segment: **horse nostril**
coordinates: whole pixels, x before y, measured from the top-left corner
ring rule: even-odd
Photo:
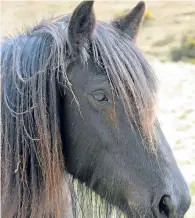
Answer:
[[[161,199],[159,203],[159,212],[166,217],[168,217],[168,218],[173,216],[174,214],[174,206],[171,199],[168,195],[164,195]]]

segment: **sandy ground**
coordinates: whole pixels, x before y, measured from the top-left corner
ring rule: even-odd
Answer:
[[[160,83],[159,92],[159,100],[158,116],[163,130],[172,149],[182,173],[187,181],[191,188],[192,201],[192,205],[188,213],[185,217],[188,218],[195,218],[195,151],[195,86],[194,87],[195,80],[195,66],[181,63],[176,64],[174,63],[161,63],[158,61],[152,61],[151,63],[155,71]]]
[[[167,138],[172,148],[180,168],[191,189],[192,201],[192,205],[188,213],[185,218],[195,218],[195,84],[195,66],[181,63],[174,63],[166,62],[170,59],[169,52],[172,47],[179,45],[181,39],[184,35],[195,34],[195,1],[147,1],[147,7],[153,16],[152,20],[144,24],[137,41],[138,45],[152,65],[155,70],[160,82],[159,101],[159,106],[158,113],[161,124]],[[16,34],[27,26],[30,26],[44,18],[70,13],[77,4],[77,2],[53,1],[3,1],[1,4],[1,36],[3,37]],[[98,18],[106,20],[112,19],[116,13],[124,9],[132,8],[136,3],[136,1],[121,1],[109,2],[111,1],[101,2],[95,2],[95,10]]]

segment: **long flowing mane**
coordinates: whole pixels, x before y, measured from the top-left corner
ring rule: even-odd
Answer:
[[[64,159],[62,153],[62,146],[60,130],[60,119],[58,107],[59,84],[64,86],[64,96],[66,88],[73,90],[68,78],[67,71],[68,65],[76,59],[71,53],[67,36],[68,16],[61,20],[56,22],[48,21],[41,24],[16,37],[5,40],[1,46],[1,122],[2,128],[1,153],[2,217],[60,217],[67,212],[68,202],[62,191],[62,182],[65,172]],[[154,74],[141,54],[129,37],[125,35],[121,36],[111,25],[103,22],[97,22],[92,41],[90,46],[83,47],[79,57],[85,65],[90,56],[99,67],[103,67],[110,81],[112,88],[116,91],[123,101],[128,117],[135,122],[140,127],[140,134],[142,134],[151,142],[153,137],[153,130],[155,114],[154,110],[155,106],[156,80]],[[134,119],[136,113],[138,116]],[[63,205],[59,204],[61,201]]]

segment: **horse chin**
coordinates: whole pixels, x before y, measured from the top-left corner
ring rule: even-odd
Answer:
[[[156,218],[158,217],[154,215],[150,208],[144,209],[143,210],[140,206],[142,205],[138,205],[136,202],[135,204],[131,202],[128,206],[122,205],[120,207],[120,211],[121,209],[123,216],[121,217],[130,218],[138,218],[142,217],[147,218]]]
[[[150,210],[149,209],[144,211],[145,210],[141,210],[135,207],[131,208],[133,207],[129,207],[124,214],[126,214],[126,217],[130,218],[135,217],[133,218],[138,218],[142,217],[147,218],[157,218],[157,216],[155,216],[153,212]]]

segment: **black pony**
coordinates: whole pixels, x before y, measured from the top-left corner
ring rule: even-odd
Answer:
[[[161,130],[155,113],[156,79],[150,67],[135,45],[135,40],[145,9],[145,5],[142,1],[128,14],[109,23],[101,22],[95,20],[92,0],[80,4],[71,15],[55,22],[43,22],[39,25],[16,37],[4,40],[1,47],[1,124],[2,128],[1,151],[1,183],[2,197],[1,202],[3,218],[20,217],[24,218],[63,217],[109,217],[116,216],[137,217],[182,218],[190,206],[190,198],[188,188],[177,166],[169,146]],[[73,181],[79,181],[78,185]]]

